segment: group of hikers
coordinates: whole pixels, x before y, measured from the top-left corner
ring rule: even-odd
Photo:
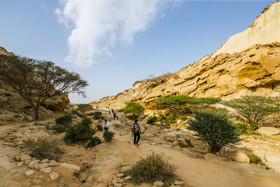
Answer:
[[[132,134],[134,137],[134,145],[140,146],[139,145],[139,143],[141,131],[140,124],[139,126],[138,120],[135,120],[131,127]],[[114,119],[116,119],[118,120],[119,115],[118,117],[118,114],[113,110],[115,109],[109,109],[109,114],[113,114]],[[109,126],[110,126],[109,122],[106,118],[104,121],[104,130],[107,131],[109,130]]]
[[[118,121],[119,115],[113,110],[115,109],[109,109],[108,113],[109,111],[109,114],[113,113],[112,114],[115,120],[116,118]],[[107,107],[106,106],[106,108],[107,108]]]

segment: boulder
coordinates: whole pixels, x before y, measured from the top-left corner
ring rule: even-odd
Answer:
[[[235,161],[243,163],[250,163],[250,159],[246,154],[242,152],[237,151],[233,153],[232,157]]]
[[[22,154],[24,155],[21,155],[20,160],[24,162],[27,160],[30,160],[32,158],[28,155],[26,154]]]
[[[176,185],[183,186],[184,184],[184,182],[182,181],[175,181],[174,184]]]
[[[40,164],[39,163],[38,168],[40,171],[41,169],[49,167],[49,164],[47,163],[42,163],[44,164]]]
[[[258,133],[262,135],[268,136],[272,136],[280,134],[280,130],[279,128],[271,127],[261,127],[257,130],[257,134]]]

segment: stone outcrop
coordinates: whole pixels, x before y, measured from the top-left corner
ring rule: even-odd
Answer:
[[[205,56],[201,60],[182,69],[174,73],[164,75],[156,78],[135,82],[132,89],[128,89],[115,96],[106,97],[98,101],[90,103],[94,106],[105,107],[109,107],[118,109],[123,107],[125,102],[133,100],[141,103],[148,108],[151,101],[158,97],[173,94],[182,94],[190,96],[203,97],[220,97],[225,100],[239,97],[245,95],[280,96],[280,6],[280,2],[275,2],[270,6],[265,8],[263,12],[248,29],[232,37],[216,52],[210,55]]]
[[[1,80],[0,82],[0,121],[19,121],[28,120],[33,118],[34,112],[30,104],[27,102],[16,92],[8,85],[4,84]],[[70,101],[67,95],[60,95],[62,96],[57,96],[49,99],[44,103],[40,109],[40,117],[44,119],[45,118],[49,118],[47,117],[53,116],[53,112],[63,112],[65,108],[69,105]],[[5,49],[2,47],[0,47],[0,55],[14,55],[13,53],[9,52]]]

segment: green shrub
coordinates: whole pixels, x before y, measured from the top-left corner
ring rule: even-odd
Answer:
[[[89,110],[92,110],[94,108],[89,104],[79,104],[77,110],[82,112],[83,113],[84,113]]]
[[[157,117],[155,116],[149,116],[147,119],[147,124],[153,124],[158,121]]]
[[[99,111],[88,114],[93,117],[92,118],[96,120],[103,119],[105,118],[102,116],[102,112],[97,112]]]
[[[191,119],[188,121],[189,125],[188,129],[196,132],[196,136],[200,137],[200,138],[208,143],[211,147],[211,152],[219,152],[221,148],[228,145],[236,143],[240,141],[239,134],[237,127],[230,121],[230,116],[226,113],[221,111],[211,110],[207,109],[209,110],[204,110],[196,111],[193,117],[195,119]]]
[[[111,142],[114,136],[114,133],[109,131],[104,131],[103,135],[103,139],[104,138],[106,142]]]
[[[66,131],[65,138],[64,136],[64,141],[68,143],[72,143],[85,142],[91,139],[92,137],[96,132],[96,130],[92,128],[91,127],[92,122],[90,118],[84,117],[81,122],[78,124],[74,126],[70,126]]]
[[[241,115],[246,119],[248,124],[257,123],[257,124],[267,116],[271,114],[278,113],[279,113],[280,109],[280,105],[279,98],[275,97],[252,96],[251,96],[244,96],[239,99],[235,99],[230,101],[226,101],[222,103],[226,105],[236,109],[239,113]]]
[[[236,125],[241,135],[242,134],[246,134],[244,135],[248,134],[248,128],[249,128],[248,124],[241,122],[237,122]]]
[[[258,123],[254,122],[255,123],[250,123],[249,125],[249,129],[253,131],[257,130],[259,127]]]
[[[269,166],[268,168],[264,162],[263,162],[261,158],[253,153],[249,154],[251,153],[246,153],[246,154],[250,159],[250,163],[257,164],[258,166],[258,164],[262,165],[266,167],[266,169],[269,169]]]
[[[99,144],[101,144],[101,139],[98,137],[92,137],[87,147],[94,147]]]
[[[144,110],[144,109],[139,103],[133,102],[128,102],[125,107],[119,110],[121,112],[125,112],[123,113],[128,114],[132,116],[130,117],[135,119],[139,117],[143,114]]]
[[[50,128],[58,133],[62,133],[66,131],[66,127],[62,125],[58,124],[54,126],[52,128]]]
[[[178,115],[187,114],[193,113],[189,106],[185,106],[188,104],[194,105],[195,104],[213,104],[218,102],[222,99],[218,98],[199,98],[191,97],[183,95],[168,95],[170,96],[161,97],[153,101],[158,107],[164,109],[168,109],[169,111],[169,113],[174,113]]]
[[[72,116],[69,114],[67,114],[63,116],[55,119],[56,123],[56,124],[65,125],[66,126],[67,125],[71,125],[72,123]]]
[[[152,183],[156,181],[163,181],[165,184],[170,178],[174,178],[175,166],[171,165],[168,161],[164,160],[162,156],[158,154],[153,154],[144,159],[143,158],[136,163],[132,168],[131,170],[126,171],[125,175],[129,175],[132,177],[132,181],[135,183],[140,183],[145,182]]]
[[[60,133],[65,132],[68,127],[71,126],[72,122],[72,115],[68,114],[65,115],[61,117],[56,119],[55,122],[56,120],[56,125],[52,127],[52,130],[54,130],[58,133]]]
[[[63,151],[59,146],[59,145],[58,141],[44,138],[45,139],[39,139],[36,141],[33,139],[29,139],[25,141],[24,142],[24,147],[30,150],[31,151],[30,156],[42,160],[40,159],[58,160]]]
[[[98,131],[103,131],[103,126],[101,125],[97,125],[96,127]]]

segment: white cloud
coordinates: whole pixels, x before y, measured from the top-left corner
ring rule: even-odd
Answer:
[[[68,39],[69,49],[69,53],[65,60],[69,62],[73,63],[79,67],[90,67],[92,64],[97,62],[96,57],[100,55],[106,55],[111,56],[110,48],[115,46],[118,41],[128,45],[133,41],[134,37],[138,32],[146,30],[151,22],[155,19],[159,12],[159,5],[161,0],[60,0],[60,2],[64,8],[55,10],[59,21],[69,28],[69,25],[73,25],[73,29]]]

